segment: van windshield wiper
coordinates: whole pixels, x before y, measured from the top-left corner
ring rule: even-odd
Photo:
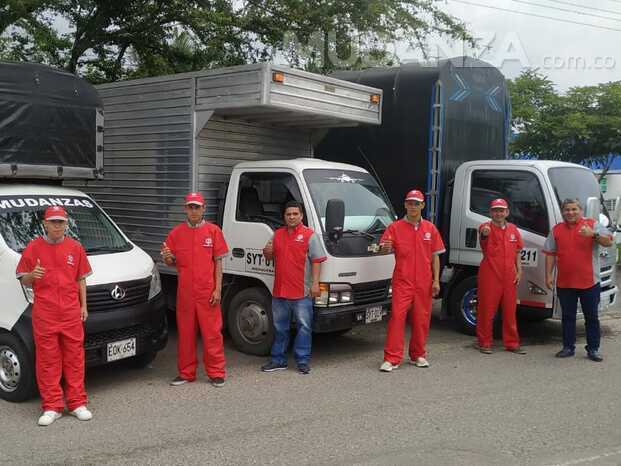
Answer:
[[[127,246],[97,246],[86,249],[87,254],[88,253],[99,252],[117,252],[128,251]]]
[[[358,230],[354,230],[350,229],[351,230],[343,230],[342,234],[349,234],[363,236],[371,240],[374,240],[375,238],[373,235],[367,232],[362,231]]]

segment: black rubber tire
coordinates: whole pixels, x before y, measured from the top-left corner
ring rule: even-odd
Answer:
[[[477,276],[471,276],[466,278],[456,285],[450,295],[449,302],[449,311],[456,324],[457,329],[461,332],[468,335],[476,335],[476,318],[474,321],[467,319],[462,310],[462,303],[467,293],[477,289]]]
[[[141,369],[146,367],[154,361],[157,355],[157,351],[149,351],[144,353],[143,353],[131,358],[126,361],[127,366],[134,369]]]
[[[6,388],[0,380],[0,398],[13,402],[19,402],[28,400],[36,396],[38,392],[35,377],[34,356],[29,353],[21,341],[14,335],[7,333],[0,333],[0,353],[4,350],[8,351],[4,355],[0,354],[0,363],[10,364],[13,359],[11,371],[15,367],[19,367],[19,377],[16,388],[8,389],[9,384],[7,382]],[[0,370],[4,370],[1,366]]]
[[[227,327],[235,347],[241,352],[252,355],[264,356],[270,354],[274,336],[273,324],[271,308],[271,297],[264,289],[256,287],[243,290],[235,295],[232,299],[226,313]]]

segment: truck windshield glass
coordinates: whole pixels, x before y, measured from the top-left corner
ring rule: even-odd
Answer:
[[[0,233],[9,247],[17,252],[21,252],[31,240],[44,234],[43,221],[43,213],[46,207],[53,205],[62,205],[66,210],[69,216],[68,229],[68,235],[81,243],[86,250],[87,254],[92,255],[126,251],[132,248],[115,226],[90,199],[83,197],[66,197],[40,196],[0,196]]]
[[[322,228],[325,232],[325,219],[327,203],[331,199],[340,199],[344,202],[345,210],[344,230],[362,234],[380,235],[388,225],[395,220],[395,215],[386,198],[376,181],[370,174],[356,171],[309,169],[304,171],[304,176],[309,187],[312,199],[322,224]]]
[[[549,177],[559,204],[565,199],[569,199],[578,198],[584,210],[586,206],[586,202],[589,197],[595,197],[600,200],[600,189],[597,180],[594,175],[590,170],[576,167],[556,167],[548,170]],[[602,213],[607,213],[602,207]]]

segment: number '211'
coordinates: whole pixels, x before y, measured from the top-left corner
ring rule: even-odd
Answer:
[[[521,253],[521,257],[520,257],[522,262],[536,262],[537,252],[536,250],[522,250]]]

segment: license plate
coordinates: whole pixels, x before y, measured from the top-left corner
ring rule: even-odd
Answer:
[[[382,321],[383,315],[383,306],[374,306],[366,309],[365,314],[365,324],[373,323]]]
[[[123,340],[107,344],[107,361],[109,362],[131,357],[136,355],[136,338],[132,338]]]

